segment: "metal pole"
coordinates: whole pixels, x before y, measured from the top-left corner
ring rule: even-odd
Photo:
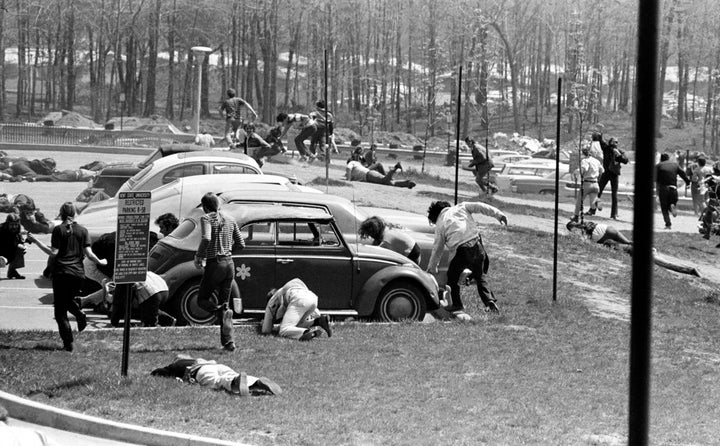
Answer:
[[[557,301],[557,264],[558,242],[559,201],[560,189],[559,183],[560,147],[561,115],[562,80],[563,79],[558,77],[557,98],[556,134],[556,161],[555,165],[556,169],[555,182],[555,205],[554,220],[553,275],[553,281],[552,298],[554,302]]]
[[[462,70],[462,65],[461,63],[459,68],[458,85],[457,110],[456,137],[456,149],[455,172],[455,181],[454,200],[454,204],[458,204],[458,189],[459,167],[459,145],[460,125],[461,103]]]
[[[324,53],[324,91],[325,113],[325,144],[323,150],[324,150],[326,177],[326,193],[329,186],[329,169],[330,161],[329,138],[329,132],[328,111],[329,107],[328,98],[328,60],[327,51],[325,48]]]
[[[198,61],[198,71],[197,94],[197,107],[195,123],[195,133],[196,135],[200,133],[200,122],[201,102],[202,70],[203,56],[201,52],[197,57]]]
[[[125,377],[128,375],[129,351],[130,325],[131,319],[132,301],[131,284],[119,284],[116,288],[116,294],[124,296],[125,300],[125,310],[123,336],[122,358],[121,369],[121,375]]]
[[[654,202],[652,181],[635,181],[635,193],[633,235],[631,318],[629,395],[629,417],[628,444],[643,446],[648,444],[649,397],[650,385],[652,284],[653,274]],[[657,104],[656,99],[657,85],[659,0],[643,0],[639,2],[637,69],[637,110],[644,111],[635,115],[636,122],[635,129],[636,155],[635,178],[653,178],[655,161],[656,143],[655,137]]]

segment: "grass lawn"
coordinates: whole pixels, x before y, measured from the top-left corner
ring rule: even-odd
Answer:
[[[375,324],[350,322],[336,323],[334,336],[305,343],[258,335],[254,327],[238,328],[238,350],[228,354],[219,349],[217,327],[132,331],[129,379],[120,378],[122,334],[121,330],[84,332],[78,337],[74,354],[63,352],[57,332],[0,332],[0,388],[15,394],[84,413],[153,427],[263,445],[278,444],[546,444],[550,445],[625,444],[627,435],[630,263],[628,255],[561,237],[557,302],[552,302],[552,234],[523,228],[489,225],[483,233],[491,260],[490,283],[498,297],[502,316],[488,316],[479,308],[475,290],[464,288],[463,297],[474,322]],[[720,433],[720,349],[720,299],[714,283],[655,268],[653,315],[653,354],[650,444],[675,445],[717,444]],[[253,375],[271,377],[283,386],[282,396],[241,398],[149,374],[151,370],[169,363],[179,352],[216,360]],[[701,254],[684,235],[676,233],[671,247],[688,259]]]

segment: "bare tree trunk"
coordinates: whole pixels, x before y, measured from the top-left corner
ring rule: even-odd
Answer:
[[[4,32],[0,32],[0,121],[5,121],[5,110],[7,102],[6,89],[5,55],[5,45]],[[5,30],[5,13],[7,9],[6,0],[0,0],[0,30]]]
[[[66,30],[65,38],[66,52],[66,83],[67,81],[65,108],[68,110],[73,110],[75,99],[76,76],[75,57],[75,4],[74,0],[67,0],[67,5],[65,22]]]
[[[664,86],[667,70],[667,65],[669,57],[670,37],[679,0],[672,0],[668,13],[664,20],[664,25],[661,37],[659,50],[660,70],[657,92],[657,103],[656,136],[662,137],[660,130],[662,118],[664,91]]]
[[[174,119],[174,90],[176,80],[175,67],[176,67],[175,58],[176,47],[175,42],[175,34],[177,5],[177,1],[173,0],[173,5],[168,18],[169,27],[168,28],[167,39],[169,55],[168,66],[168,86],[166,99],[165,114],[168,119]]]
[[[155,7],[151,14],[148,41],[148,64],[146,84],[145,106],[143,116],[149,116],[156,113],[156,77],[158,44],[159,38],[160,16],[162,5],[162,0],[155,0]]]

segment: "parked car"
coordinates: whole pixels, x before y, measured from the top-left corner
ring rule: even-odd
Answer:
[[[89,183],[87,189],[79,195],[89,197],[100,191],[104,192],[107,196],[114,196],[122,185],[129,179],[146,167],[159,159],[170,155],[192,151],[207,151],[207,148],[198,145],[178,143],[163,145],[159,147],[139,163],[112,163],[100,171]]]
[[[243,154],[224,151],[203,151],[199,152],[185,152],[168,156],[155,160],[125,182],[117,192],[140,191],[152,190],[160,186],[171,182],[178,178],[201,175],[230,174],[262,174],[260,167],[252,157]]]
[[[219,195],[230,192],[237,192],[260,189],[267,193],[280,194],[287,191],[321,194],[322,192],[311,187],[296,185],[287,177],[272,175],[240,174],[230,174],[223,177],[223,181],[215,181],[205,176],[195,176],[180,178],[152,190],[150,211],[151,215],[151,225],[150,230],[156,232],[160,229],[153,223],[157,217],[165,213],[172,213],[181,219],[189,214],[191,210],[199,206],[202,195],[207,192],[213,192]],[[94,240],[103,234],[116,230],[117,221],[118,197],[113,197],[106,200],[89,204],[76,218],[79,223],[86,227],[92,240]]]
[[[327,208],[313,205],[280,206],[270,203],[231,202],[223,204],[222,209],[236,220],[245,239],[245,249],[234,249],[232,255],[236,270],[235,281],[241,295],[244,314],[260,316],[264,313],[268,291],[278,287],[295,277],[301,278],[319,298],[318,308],[326,314],[359,317],[372,316],[383,321],[422,320],[427,309],[435,309],[439,306],[440,289],[434,278],[405,257],[383,248],[369,246],[346,240],[340,227]],[[159,241],[150,254],[150,269],[163,277],[169,286],[169,299],[164,304],[165,309],[182,322],[193,324],[210,324],[215,316],[200,308],[197,303],[201,272],[192,262],[201,237],[200,218],[203,212],[196,208],[173,233]]]
[[[555,171],[555,164],[541,160],[536,161],[511,164],[506,164],[500,172],[493,176],[491,171],[491,178],[501,191],[511,191],[511,180],[519,178],[536,177],[543,177]],[[560,169],[561,173],[568,172],[568,164],[560,164]]]
[[[543,195],[549,194],[551,195],[556,193],[555,180],[556,176],[555,171],[553,171],[542,177],[532,176],[514,178],[510,180],[510,190],[514,193],[540,194]],[[572,182],[571,174],[568,172],[560,174],[559,183],[561,187],[565,187],[567,182]]]

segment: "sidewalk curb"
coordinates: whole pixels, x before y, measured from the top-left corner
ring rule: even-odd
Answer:
[[[10,417],[24,421],[90,436],[151,446],[243,446],[242,443],[213,439],[187,434],[178,433],[143,427],[111,421],[66,410],[39,403],[0,391],[0,402],[7,410]]]

